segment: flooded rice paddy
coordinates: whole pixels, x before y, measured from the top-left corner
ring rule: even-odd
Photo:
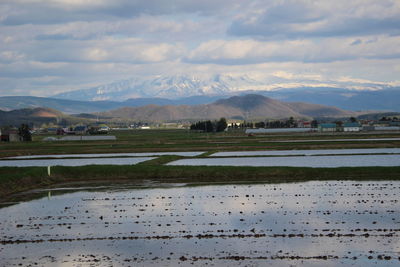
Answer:
[[[253,166],[257,167],[262,166],[268,167],[273,166],[306,167],[325,167],[329,168],[338,167],[357,167],[380,166],[400,166],[400,148],[379,148],[375,149],[336,149],[314,150],[279,150],[218,152],[204,158],[191,158],[174,161],[166,165],[195,166],[203,165],[207,166]],[[81,154],[49,155],[39,155],[21,156],[9,158],[0,161],[0,167],[59,166],[110,165],[130,165],[154,159],[158,156],[169,155],[174,155],[186,157],[196,157],[206,152],[150,152],[148,153],[127,153]]]
[[[284,166],[289,167],[303,167],[324,168],[347,167],[360,167],[383,166],[400,166],[400,155],[344,155],[342,156],[300,156],[278,157],[246,157],[224,158],[205,158],[183,159],[168,163],[168,165],[183,166],[243,166],[266,167]]]
[[[154,159],[154,157],[138,157],[136,158],[92,158],[70,159],[44,159],[22,160],[0,160],[0,167],[34,167],[57,166],[74,166],[97,165],[131,165],[150,160]]]
[[[192,157],[200,155],[205,152],[145,152],[141,153],[104,153],[82,154],[68,154],[46,155],[35,155],[23,156],[9,157],[6,159],[27,159],[48,158],[98,158],[121,157],[140,157],[159,156],[170,155],[183,156]]]
[[[306,142],[304,143],[311,142],[365,142],[384,141],[399,141],[400,139],[400,138],[359,138],[345,139],[341,139],[337,138],[339,139],[306,139],[298,140],[300,139],[292,140],[277,140],[265,141],[261,141],[259,142],[268,143],[299,143]]]
[[[201,266],[229,266],[233,265],[252,266],[323,266],[372,265],[399,266],[400,262],[400,181],[370,182],[337,181],[323,182],[314,181],[305,183],[276,184],[213,185],[190,187],[181,185],[159,186],[147,188],[126,185],[119,188],[94,189],[90,191],[73,191],[53,196],[43,191],[45,197],[17,204],[0,209],[0,261],[3,266],[182,266],[190,265]],[[59,190],[52,190],[53,195]]]
[[[400,154],[400,148],[376,148],[374,149],[330,149],[308,150],[272,150],[266,151],[268,150],[260,151],[241,151],[219,152],[215,153],[210,156],[217,157],[221,157],[244,156],[267,156],[290,155],[335,155],[358,154]]]

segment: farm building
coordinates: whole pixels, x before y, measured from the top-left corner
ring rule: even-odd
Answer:
[[[322,123],[318,125],[318,128],[319,132],[336,132],[336,124],[334,123]]]
[[[346,132],[359,132],[361,130],[361,126],[356,122],[352,123],[348,122],[350,123],[344,123],[343,127],[343,131]]]
[[[85,126],[76,126],[73,131],[76,133],[74,134],[82,135],[87,133],[88,128]]]
[[[17,129],[4,129],[0,131],[1,139],[1,141],[10,142],[17,142],[21,141],[21,138],[19,134]]]
[[[299,121],[298,123],[298,127],[301,128],[311,128],[312,126],[311,127],[311,122],[309,121]]]

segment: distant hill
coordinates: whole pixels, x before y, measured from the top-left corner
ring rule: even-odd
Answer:
[[[322,88],[302,88],[286,89],[270,91],[252,91],[252,92],[283,101],[288,102],[304,102],[325,105],[334,106],[343,109],[355,111],[365,111],[369,110],[382,111],[395,111],[400,112],[400,88],[391,88],[371,91],[367,90],[353,90],[337,88]]]
[[[400,118],[400,112],[384,112],[380,113],[370,113],[358,116],[358,119],[371,120],[379,120],[384,117],[395,117]]]
[[[288,106],[299,113],[303,115],[309,116],[312,117],[340,117],[352,115],[355,115],[355,113],[351,111],[347,111],[336,107],[323,105],[306,103],[298,102],[287,102],[289,103],[284,103]]]
[[[286,103],[263,96],[254,94],[242,96],[237,96],[222,100],[210,104],[192,105],[194,106],[182,105],[175,106],[169,105],[162,106],[156,105],[148,105],[141,107],[126,107],[106,112],[97,113],[101,116],[117,118],[123,118],[133,120],[156,121],[198,120],[203,119],[217,119],[223,117],[227,118],[246,119],[267,118],[274,119],[294,117],[299,118],[324,117],[336,117],[355,116],[354,112],[342,110],[338,108],[320,105],[303,103]]]
[[[210,103],[224,96],[204,96],[190,97],[178,99],[150,98],[144,98],[128,99],[122,102],[110,101],[80,101],[50,98],[26,96],[6,96],[4,97],[0,97],[0,110],[7,111],[26,108],[31,108],[42,107],[55,109],[68,114],[89,113],[104,111],[128,106],[135,107],[153,104],[160,105],[188,105]]]
[[[0,111],[0,126],[18,126],[22,124],[27,124],[31,126],[39,126],[43,124],[47,124],[51,123],[56,124],[66,124],[64,125],[74,124],[85,121],[84,119],[78,118],[68,115],[66,115],[59,111],[53,109],[47,108],[27,108],[25,109],[21,109],[9,111]]]
[[[120,107],[121,103],[120,102],[104,101],[96,101],[92,102],[88,101],[79,101],[69,100],[50,98],[39,97],[25,96],[6,96],[4,97],[0,97],[0,109],[4,111],[8,111],[18,109],[31,108],[35,108],[39,107],[55,109],[61,111],[65,113],[76,113],[93,112],[106,110]]]

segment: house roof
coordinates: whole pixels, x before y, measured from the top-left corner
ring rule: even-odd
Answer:
[[[344,123],[343,127],[360,127],[360,124],[356,122],[352,123]]]
[[[74,131],[85,131],[87,129],[86,126],[76,126],[74,129]]]
[[[320,126],[318,127],[325,128],[336,128],[336,124],[334,123],[322,123],[318,125]]]

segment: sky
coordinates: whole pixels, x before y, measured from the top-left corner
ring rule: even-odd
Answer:
[[[58,93],[97,86],[137,76],[146,77],[161,75],[200,74],[222,74],[247,75],[261,79],[267,83],[278,80],[288,84],[349,84],[355,89],[363,89],[378,86],[400,86],[400,0],[394,0],[248,0],[41,0],[0,0],[0,96],[13,95],[51,96]]]

